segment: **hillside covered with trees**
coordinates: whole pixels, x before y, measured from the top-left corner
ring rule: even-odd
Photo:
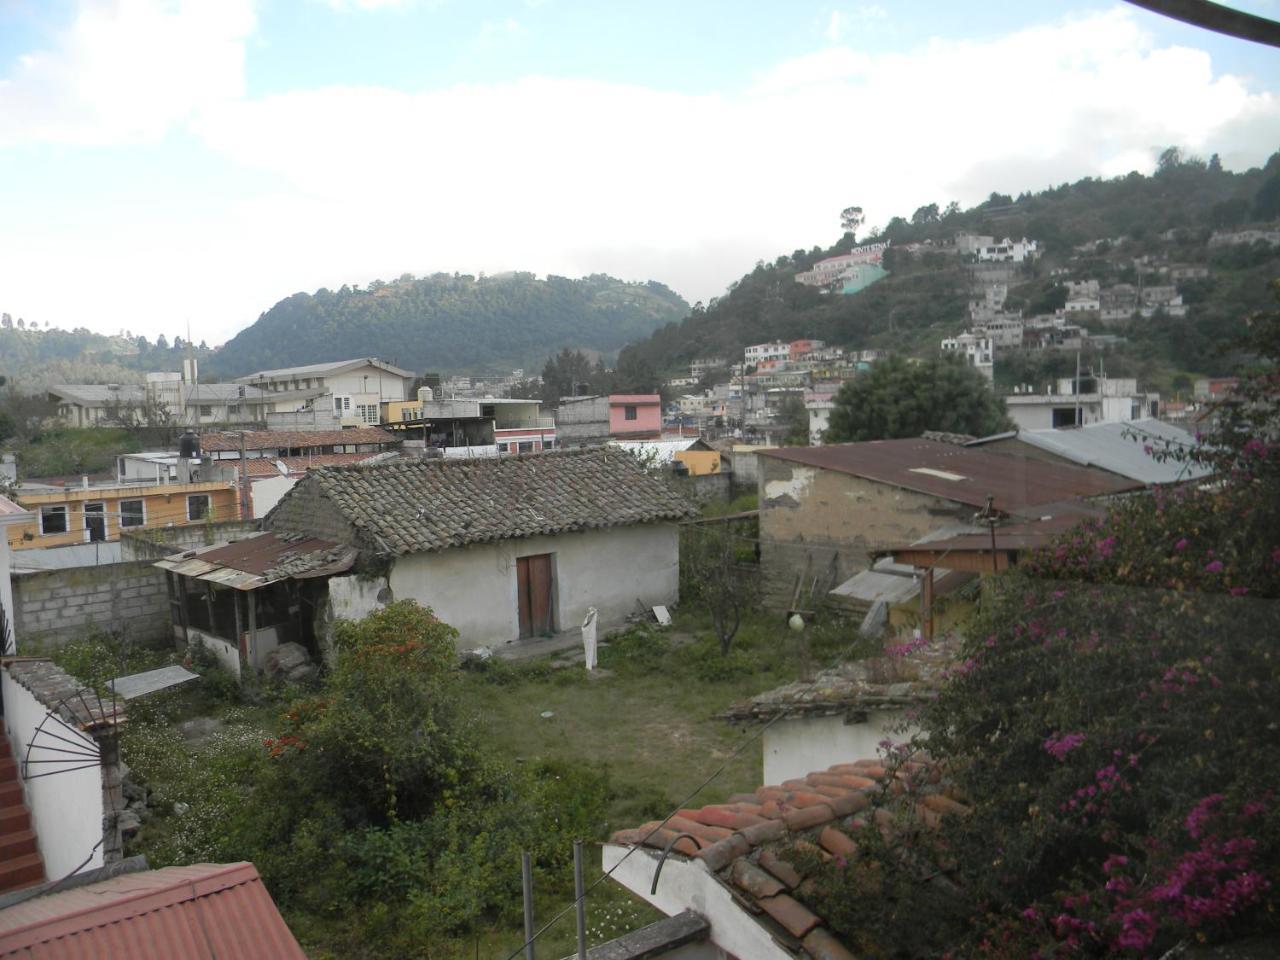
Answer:
[[[1230,369],[1230,359],[1219,350],[1241,332],[1241,318],[1268,305],[1267,282],[1280,272],[1280,248],[1264,244],[1209,247],[1212,231],[1237,229],[1280,219],[1280,152],[1263,167],[1236,174],[1223,169],[1214,156],[1207,162],[1169,149],[1151,177],[1135,173],[1109,180],[1090,178],[1014,198],[996,193],[970,210],[930,203],[859,238],[848,232],[832,246],[793,251],[769,263],[762,262],[709,304],[698,303],[682,322],[669,324],[623,351],[619,362],[645,363],[670,375],[698,357],[739,357],[744,346],[758,342],[816,337],[847,348],[882,348],[921,356],[937,351],[939,340],[963,330],[974,283],[960,257],[926,250],[908,252],[906,244],[942,244],[960,233],[1036,239],[1045,253],[1009,285],[1009,306],[1031,314],[1060,308],[1065,292],[1060,280],[1097,278],[1108,284],[1137,282],[1136,260],[1150,256],[1209,267],[1210,277],[1190,282],[1182,292],[1189,309],[1186,318],[1163,317],[1105,328],[1128,341],[1109,349],[1105,362],[1108,373],[1135,376],[1165,388],[1179,370],[1213,375]],[[795,282],[795,275],[822,259],[846,252],[857,244],[888,240],[893,244],[884,257],[889,277],[851,296],[831,295]],[[1046,352],[996,371],[1007,382],[1066,372],[1066,355]],[[1088,254],[1075,248],[1098,241]]]
[[[576,280],[552,275],[541,281],[529,272],[487,277],[439,274],[417,279],[409,274],[387,284],[377,280],[365,288],[322,289],[313,294],[298,293],[279,302],[217,351],[213,363],[220,376],[235,376],[262,369],[364,356],[379,356],[407,369],[449,372],[502,372],[519,367],[538,370],[548,357],[566,346],[609,354],[688,312],[687,302],[659,282],[629,283],[601,274]]]

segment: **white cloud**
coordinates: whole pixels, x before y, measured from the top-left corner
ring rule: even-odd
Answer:
[[[500,20],[486,20],[482,22],[477,39],[480,46],[489,46],[497,43],[518,33],[521,28],[519,23],[515,18],[508,17]]]
[[[973,204],[994,190],[1012,194],[1090,175],[1111,175],[1154,167],[1154,147],[1175,144],[1202,154],[1217,150],[1229,168],[1259,163],[1280,141],[1280,102],[1212,69],[1207,53],[1180,47],[1156,48],[1123,8],[981,42],[934,42],[912,53],[869,55],[840,45],[778,64],[745,93],[698,96],[589,80],[531,76],[509,83],[406,92],[376,87],[329,87],[260,98],[204,97],[189,127],[208,149],[274,185],[269,192],[247,192],[212,218],[189,223],[178,210],[103,243],[94,236],[69,238],[53,267],[32,252],[46,245],[0,237],[0,257],[48,306],[9,305],[68,327],[91,315],[109,329],[151,320],[158,329],[175,330],[168,303],[188,303],[200,338],[222,340],[279,298],[300,290],[397,275],[402,272],[530,270],[574,275],[603,270],[628,278],[664,280],[692,300],[714,297],[756,261],[836,239],[839,209],[858,202],[876,224],[930,202]],[[87,280],[72,287],[55,281],[69,261],[92,263]],[[136,284],[138,263],[147,264],[148,284]],[[181,291],[202,289],[198,302]]]
[[[857,30],[888,18],[888,12],[878,4],[870,4],[857,7],[849,11],[843,11],[839,9],[832,10],[822,34],[830,42],[840,42]]]
[[[204,106],[243,95],[244,42],[255,26],[251,0],[98,0],[82,3],[73,23],[59,37],[53,48],[22,55],[7,76],[0,77],[0,144],[41,141],[94,144],[154,140]]]

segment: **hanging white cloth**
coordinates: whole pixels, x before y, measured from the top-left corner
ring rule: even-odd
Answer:
[[[588,671],[594,670],[597,662],[597,608],[591,607],[588,611],[587,615],[582,624],[582,636],[584,647],[584,654],[585,666]]]

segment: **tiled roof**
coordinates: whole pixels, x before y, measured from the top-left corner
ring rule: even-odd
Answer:
[[[316,447],[349,444],[394,444],[400,442],[398,438],[378,427],[362,427],[340,430],[300,431],[244,431],[246,450]],[[200,439],[202,451],[213,452],[238,451],[240,446],[239,431],[212,431],[201,434]]]
[[[696,509],[661,479],[647,474],[629,453],[607,447],[571,451],[471,460],[405,460],[369,466],[339,467],[309,471],[267,517],[267,523],[290,497],[301,495],[305,485],[314,484],[344,517],[373,542],[378,553],[404,554],[507,539],[695,517]]]
[[[116,725],[125,719],[124,705],[102,700],[96,692],[82,684],[60,667],[48,659],[20,658],[7,662],[3,667],[14,681],[27,690],[49,711],[55,711],[62,720],[77,729],[90,730]]]
[[[726,719],[738,721],[768,719],[785,710],[791,715],[829,715],[916,705],[934,696],[941,685],[948,669],[957,665],[958,640],[947,637],[901,655],[885,655],[848,662],[821,672],[812,681],[799,681],[776,688],[730,706],[724,715]]]
[[[70,957],[180,958],[190,960],[305,960],[305,955],[280,915],[252,863],[200,864],[129,873],[89,885],[33,898],[0,911],[0,958],[19,960],[53,960]]]
[[[371,453],[343,453],[339,454],[321,454],[309,456],[269,457],[247,458],[244,463],[246,473],[251,477],[270,477],[301,474],[310,469],[326,466],[340,466],[360,463],[380,455]],[[277,463],[283,463],[286,468],[283,474],[278,467]]]
[[[830,445],[810,448],[778,448],[760,452],[764,456],[843,473],[977,507],[984,507],[988,496],[994,497],[994,508],[1008,513],[1031,505],[1114,494],[1140,488],[1142,484],[1096,470],[920,439],[901,439]]]
[[[733,795],[725,803],[680,810],[659,829],[657,821],[613,834],[610,843],[663,850],[674,840],[673,853],[702,860],[704,865],[743,907],[743,921],[761,923],[773,937],[796,954],[816,960],[853,960],[853,955],[838,941],[812,907],[812,884],[784,856],[788,848],[804,847],[825,860],[854,857],[858,832],[872,827],[890,838],[894,832],[892,807],[908,805],[926,825],[935,826],[943,816],[966,816],[971,809],[943,783],[942,769],[924,757],[904,761],[895,772],[876,759],[843,763],[776,786],[763,786],[753,793]],[[697,837],[698,843],[677,837],[683,833]]]

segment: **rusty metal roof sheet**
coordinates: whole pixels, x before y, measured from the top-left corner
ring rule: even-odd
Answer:
[[[157,562],[153,565],[179,574],[242,590],[252,590],[278,580],[290,578],[303,579],[343,572],[352,566],[357,556],[356,549],[317,538],[270,532],[228,543],[172,555]]]
[[[244,862],[232,864],[200,864],[127,874],[93,884],[31,899],[0,911],[0,958],[31,960],[60,960],[67,957],[102,958],[128,957],[140,960],[305,960],[305,955],[286,925],[252,864]]]
[[[993,496],[995,508],[1005,512],[1019,511],[1029,506],[1079,498],[1103,496],[1140,488],[1143,484],[1096,470],[919,439],[899,439],[814,447],[778,448],[762,451],[759,455],[848,474],[977,507],[985,506],[987,496]]]

